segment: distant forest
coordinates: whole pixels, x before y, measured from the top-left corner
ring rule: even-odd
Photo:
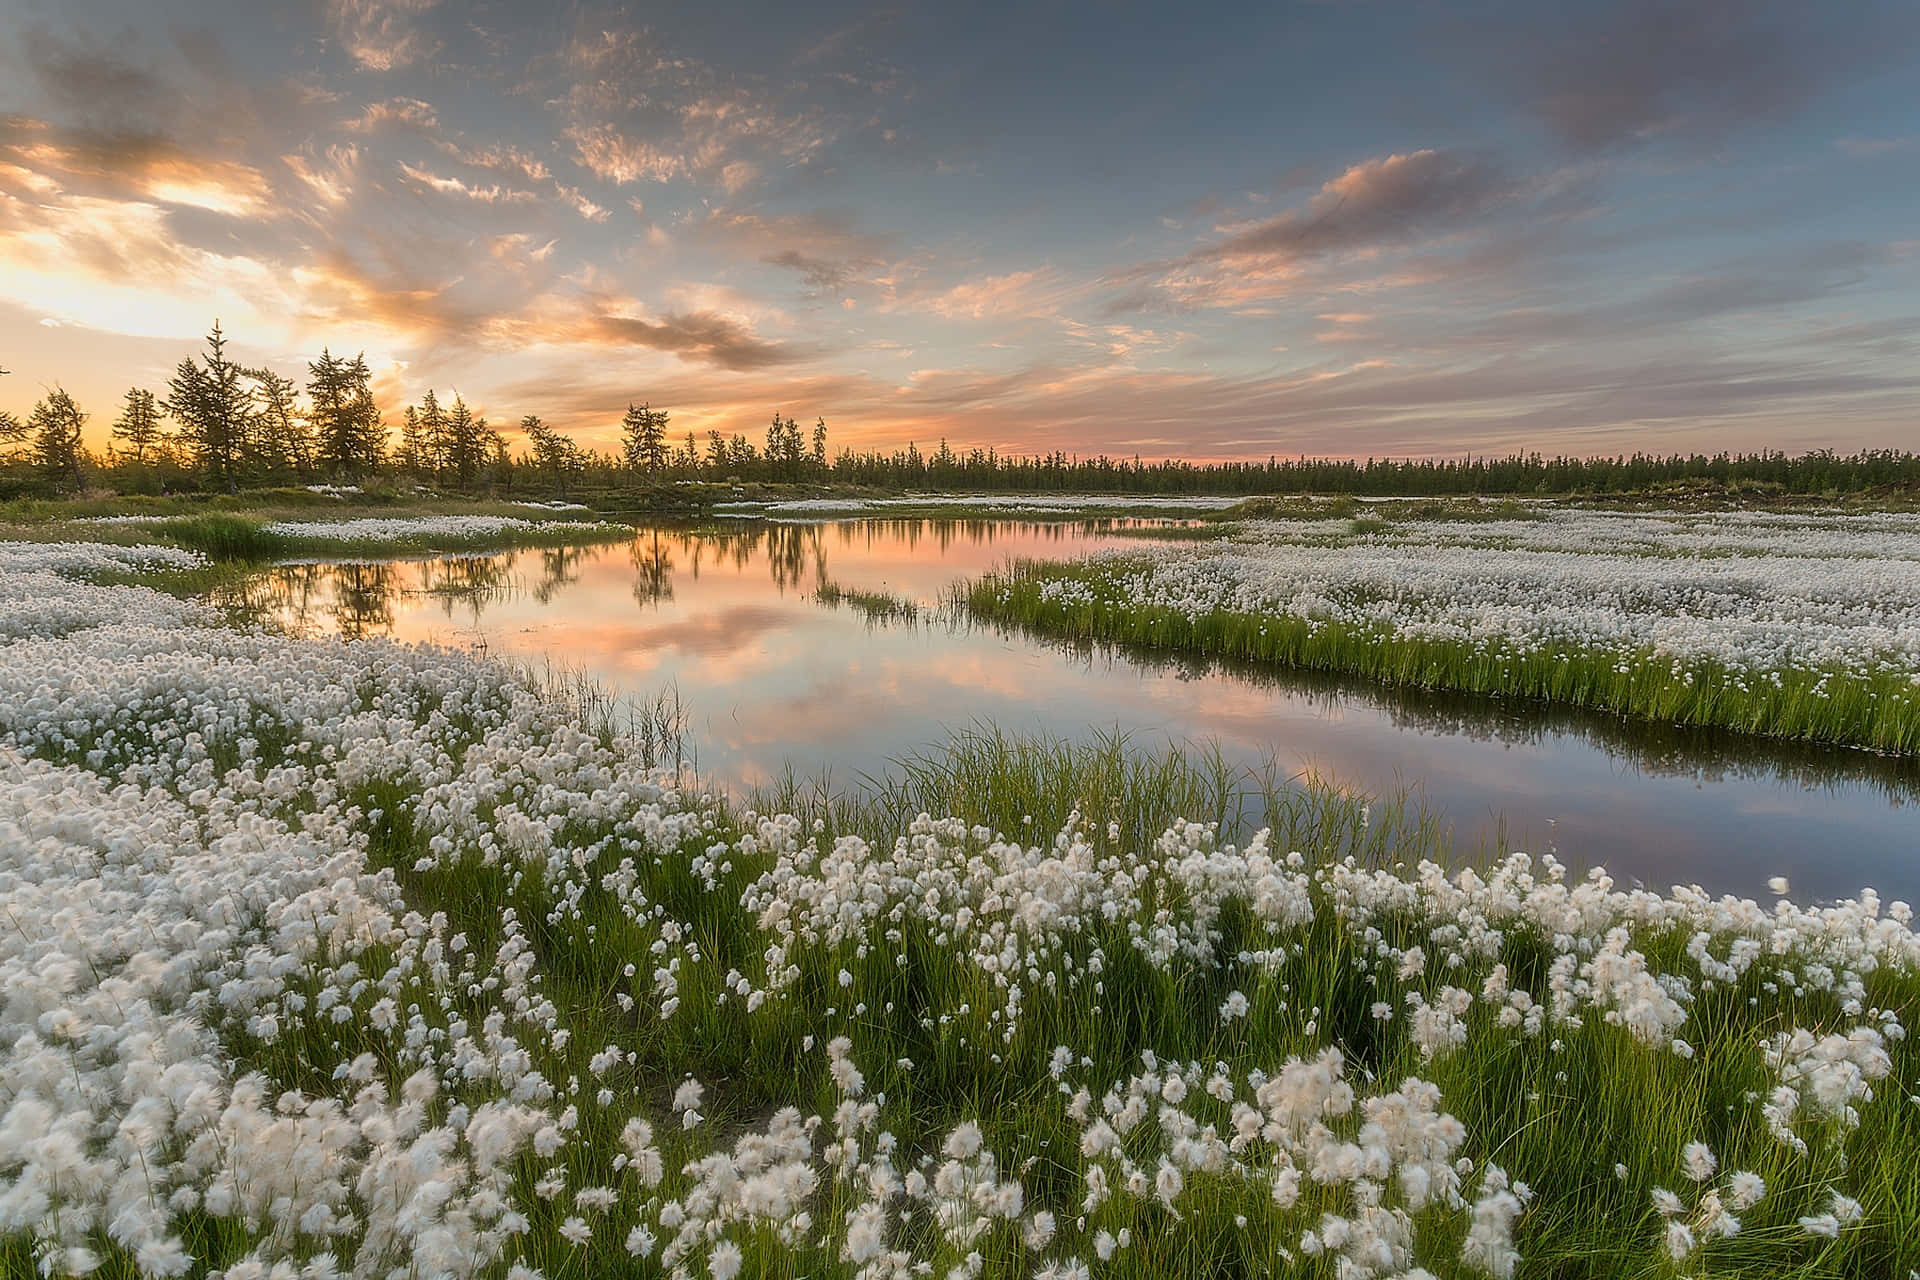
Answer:
[[[533,413],[518,419],[519,447],[457,397],[443,404],[431,390],[391,421],[376,403],[365,356],[341,357],[326,351],[307,365],[307,383],[229,360],[217,321],[200,356],[183,359],[163,392],[131,387],[114,411],[104,454],[85,448],[81,431],[92,415],[56,386],[22,420],[0,410],[0,499],[103,488],[125,493],[228,492],[254,488],[391,481],[472,493],[603,494],[687,482],[855,486],[888,490],[1153,494],[1267,494],[1305,491],[1377,496],[1627,493],[1692,486],[1810,495],[1920,489],[1920,455],[1904,451],[1653,455],[1580,458],[1533,455],[1445,460],[1311,459],[1208,463],[953,450],[943,439],[934,450],[830,451],[825,418],[807,429],[776,411],[762,441],[713,431],[675,436],[669,411],[635,401],[621,417],[619,453],[586,449]]]

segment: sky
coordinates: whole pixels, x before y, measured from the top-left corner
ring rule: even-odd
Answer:
[[[761,433],[773,413],[828,421],[834,449],[931,445],[1196,459],[1896,447],[1920,443],[1920,8],[1907,0],[1643,0],[1184,4],[659,4],[628,8],[503,0],[0,0],[0,368],[0,407],[20,413],[58,384],[92,413],[96,444],[129,385],[159,389],[217,317],[241,360],[298,375],[319,351],[365,352],[389,418],[428,389],[462,396],[501,426],[535,412],[594,447],[611,447],[629,401],[668,408],[672,431]]]

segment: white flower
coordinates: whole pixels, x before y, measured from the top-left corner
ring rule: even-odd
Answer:
[[[951,1158],[957,1160],[969,1159],[981,1149],[982,1136],[979,1126],[974,1121],[968,1120],[961,1123],[948,1136],[944,1145],[945,1153]]]

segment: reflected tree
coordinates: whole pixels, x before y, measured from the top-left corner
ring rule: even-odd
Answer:
[[[629,551],[635,572],[632,588],[633,600],[644,608],[673,598],[673,551],[669,542],[663,542],[659,529],[653,529],[647,538],[635,540]]]
[[[802,582],[810,555],[817,547],[824,568],[824,551],[818,525],[800,524],[771,524],[766,527],[767,554],[770,572],[776,585],[783,589],[798,587]]]
[[[560,590],[578,580],[580,566],[585,557],[585,549],[577,547],[556,547],[541,550],[541,579],[533,590],[534,597],[542,604],[548,604]]]
[[[393,603],[399,587],[395,566],[383,563],[335,565],[335,592],[332,615],[336,628],[343,637],[350,640],[390,632],[394,622]]]
[[[452,618],[456,604],[466,604],[469,622],[477,624],[486,605],[507,597],[512,592],[511,557],[493,555],[489,556],[453,556],[428,562],[422,567],[420,591],[440,602],[446,617]]]

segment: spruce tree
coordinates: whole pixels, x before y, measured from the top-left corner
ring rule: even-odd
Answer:
[[[110,428],[110,437],[123,443],[134,465],[142,465],[158,455],[165,444],[159,405],[153,391],[131,387],[127,392],[120,418]]]
[[[57,386],[34,407],[25,425],[31,438],[31,457],[34,464],[48,480],[56,484],[78,483],[81,472],[81,433],[86,417],[64,389]]]

